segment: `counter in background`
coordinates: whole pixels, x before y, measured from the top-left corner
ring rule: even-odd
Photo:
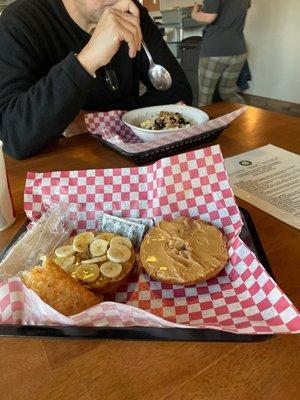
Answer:
[[[160,27],[158,28],[164,29],[164,38],[173,54],[178,60],[180,63],[180,44],[182,40],[188,37],[195,36],[203,36],[203,26],[194,21],[191,17],[191,7],[186,7],[184,8],[176,8],[167,10],[163,10],[149,13],[154,22]]]

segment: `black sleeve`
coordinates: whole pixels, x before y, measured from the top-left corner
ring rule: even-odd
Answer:
[[[50,140],[58,138],[68,125],[75,117],[84,103],[90,87],[93,83],[93,79],[84,69],[73,54],[69,54],[65,59],[51,68],[47,75],[43,77],[41,70],[42,63],[29,31],[25,24],[16,16],[11,13],[5,14],[0,17],[0,137],[4,144],[4,151],[16,159],[26,158],[36,153],[46,145]]]
[[[165,42],[159,30],[150,17],[147,11],[144,7],[140,7],[140,15],[143,38],[152,56],[154,62],[163,66],[170,72],[172,79],[172,86],[166,91],[159,91],[153,87],[149,80],[148,75],[149,62],[144,50],[141,51],[140,76],[147,89],[146,93],[139,98],[139,106],[142,107],[164,104],[170,104],[182,101],[188,104],[192,104],[192,92],[190,86],[182,69]]]
[[[201,10],[205,13],[218,14],[220,10],[220,0],[204,0],[203,6],[203,10]]]

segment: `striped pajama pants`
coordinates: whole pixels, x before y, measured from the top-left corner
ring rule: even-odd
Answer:
[[[199,96],[198,105],[201,106],[207,105],[212,103],[213,95],[216,87],[218,84],[219,94],[223,100],[229,102],[245,103],[242,97],[237,93],[237,88],[236,83],[240,73],[246,60],[246,54],[241,55],[221,57],[200,57],[198,73],[199,75]]]

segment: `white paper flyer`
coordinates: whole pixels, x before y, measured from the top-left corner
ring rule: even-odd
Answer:
[[[294,153],[290,152],[269,144],[265,146],[225,159],[225,163],[231,185],[236,196],[263,210],[271,215],[292,226],[300,230],[300,156]]]

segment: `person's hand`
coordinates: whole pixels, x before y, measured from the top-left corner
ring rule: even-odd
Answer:
[[[142,35],[140,25],[139,10],[135,4],[130,0],[121,0],[110,7],[106,7],[93,33],[91,38],[87,44],[77,56],[78,60],[89,73],[94,76],[97,69],[102,66],[107,65],[118,50],[123,41],[127,42],[129,50],[129,57],[134,58],[141,47]]]
[[[63,136],[67,138],[70,137],[75,136],[86,133],[89,133],[87,127],[85,123],[84,114],[83,110],[82,112],[81,110],[78,115],[75,118],[64,131]]]
[[[200,11],[201,11],[202,7],[202,5],[196,2],[195,1],[192,12],[192,16],[196,14]]]

